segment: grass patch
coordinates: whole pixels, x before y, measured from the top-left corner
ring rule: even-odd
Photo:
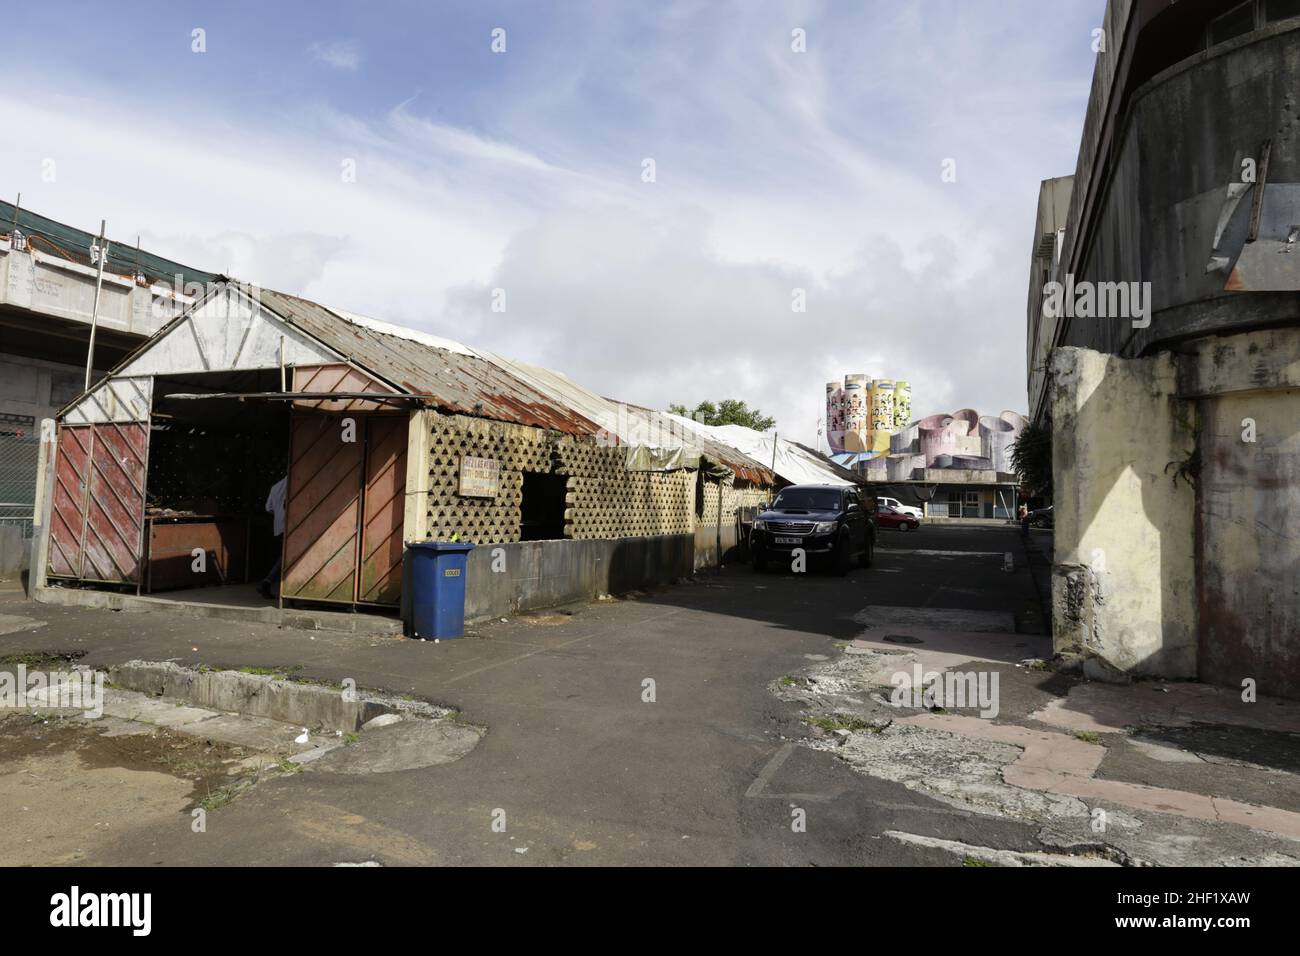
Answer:
[[[345,689],[344,685],[340,682],[297,676],[288,676],[284,678],[293,683],[305,685],[319,686],[341,692]],[[357,689],[358,696],[361,689]]]
[[[17,666],[22,665],[30,669],[49,670],[59,669],[75,662],[85,655],[86,651],[66,652],[23,652],[0,656],[0,666]]]
[[[1073,735],[1077,740],[1092,744],[1100,744],[1100,738],[1099,734],[1090,731],[1074,730]]]
[[[969,855],[964,857],[962,864],[963,867],[989,867],[993,865],[986,860],[980,859]]]
[[[879,733],[879,729],[859,717],[845,717],[841,715],[834,715],[830,717],[809,718],[808,723],[828,733],[842,730],[851,732],[871,729]]]
[[[780,684],[787,687],[796,685],[798,682],[794,677],[787,675],[780,677]]]
[[[267,676],[282,679],[286,676],[282,670],[272,668],[252,666],[245,666],[237,669],[241,673],[258,676]]]
[[[350,745],[354,744],[360,740],[360,734],[354,732],[344,733],[342,740],[343,739],[345,745]]]
[[[251,785],[243,781],[220,787],[215,790],[211,790],[198,802],[198,806],[204,810],[210,812],[222,808],[230,803]]]

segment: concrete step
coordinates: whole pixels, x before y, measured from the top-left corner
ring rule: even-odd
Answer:
[[[361,612],[347,612],[268,606],[250,606],[191,598],[179,599],[173,596],[133,595],[87,588],[61,587],[44,587],[35,589],[33,596],[38,602],[61,606],[85,607],[134,612],[158,612],[193,618],[228,620],[304,630],[320,630],[372,634],[401,634],[402,622],[394,616]]]

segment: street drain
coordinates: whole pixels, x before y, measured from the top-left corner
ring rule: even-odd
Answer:
[[[911,645],[918,644],[922,644],[923,640],[907,635],[884,635],[883,640],[890,643]]]

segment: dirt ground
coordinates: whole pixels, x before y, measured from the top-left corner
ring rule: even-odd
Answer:
[[[128,820],[131,827],[174,822],[176,815],[221,802],[237,779],[248,771],[250,752],[159,729],[127,733],[98,721],[94,726],[81,719],[12,712],[0,718],[0,808],[0,862],[6,865],[49,865],[86,863],[93,860],[96,848],[121,836],[116,830]]]

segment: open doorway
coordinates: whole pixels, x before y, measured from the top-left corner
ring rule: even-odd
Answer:
[[[564,533],[567,486],[567,476],[557,474],[525,471],[523,477],[521,511],[521,541],[563,539]]]
[[[274,533],[272,515],[265,510],[269,490],[286,474],[289,411],[285,403],[218,398],[190,398],[182,396],[276,391],[279,387],[279,370],[156,376],[148,460],[143,545],[145,559],[142,589],[149,593],[232,586],[229,591],[203,596],[205,601],[214,599],[253,604],[269,603],[257,594],[257,586],[279,558],[279,539]]]

